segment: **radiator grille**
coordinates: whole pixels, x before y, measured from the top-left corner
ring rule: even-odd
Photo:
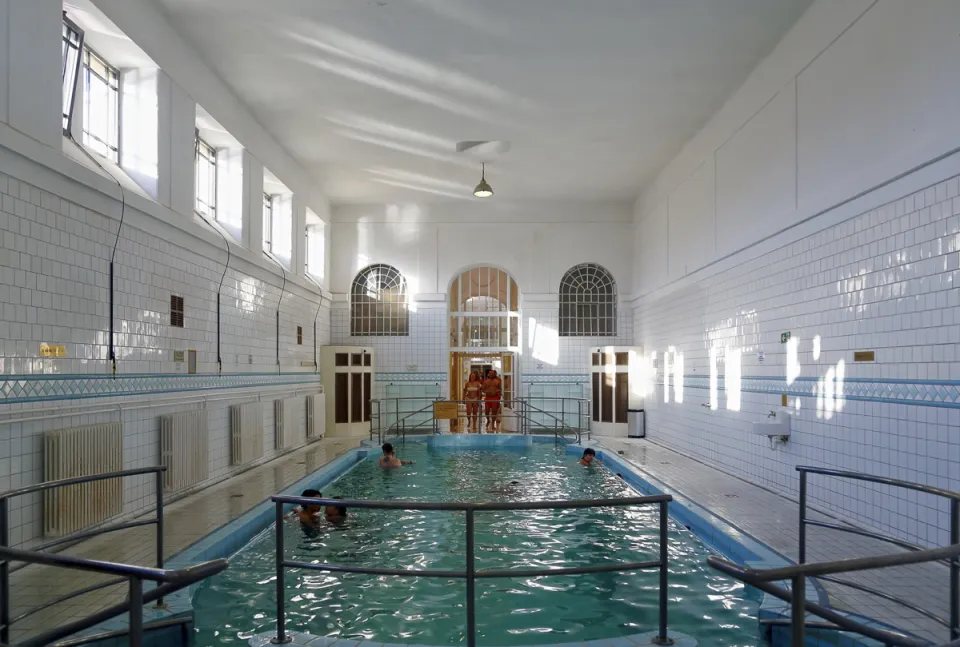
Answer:
[[[325,395],[322,393],[307,396],[306,401],[306,435],[308,441],[314,441],[323,438],[325,431]]]
[[[298,398],[287,398],[275,400],[275,449],[280,450],[292,447],[302,443],[302,439],[298,438],[300,431],[299,421],[296,414]]]
[[[43,437],[43,479],[49,481],[119,471],[123,469],[123,432],[121,423],[116,422],[44,432]],[[123,509],[123,479],[117,478],[56,488],[43,493],[43,532],[46,537],[60,537],[79,531],[102,522],[121,513]]]
[[[231,465],[236,466],[252,462],[262,457],[264,453],[263,438],[263,419],[261,402],[230,406],[230,413]]]
[[[166,491],[179,491],[206,480],[208,476],[208,464],[209,454],[207,416],[206,411],[198,410],[161,416],[160,421],[161,449],[161,462],[167,469],[164,475],[164,487]]]

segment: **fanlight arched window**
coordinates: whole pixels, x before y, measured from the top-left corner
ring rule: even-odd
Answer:
[[[367,267],[359,272],[353,282],[351,290],[351,336],[407,336],[409,332],[409,318],[407,298],[407,284],[402,274],[394,267],[384,264],[376,264]]]
[[[617,297],[616,284],[612,276],[605,268],[593,263],[584,263],[575,266],[566,272],[561,281],[559,295],[559,336],[571,337],[617,336]]]
[[[450,349],[497,348],[514,348],[519,346],[520,332],[519,291],[516,281],[504,270],[487,266],[479,266],[466,270],[457,276],[450,285],[449,295],[450,309]]]

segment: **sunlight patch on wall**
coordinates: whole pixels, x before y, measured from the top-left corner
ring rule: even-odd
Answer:
[[[726,408],[731,411],[741,411],[742,366],[742,353],[740,348],[727,347],[725,354],[725,376]]]

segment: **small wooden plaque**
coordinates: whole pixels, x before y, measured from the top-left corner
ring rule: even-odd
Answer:
[[[871,362],[875,361],[875,351],[854,351],[854,362]]]
[[[440,420],[453,420],[457,419],[459,406],[457,402],[447,401],[434,402],[434,418]]]

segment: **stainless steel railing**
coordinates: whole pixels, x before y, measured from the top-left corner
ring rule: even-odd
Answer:
[[[552,432],[556,437],[573,438],[579,443],[585,434],[590,434],[590,403],[587,399],[559,397],[523,397],[510,400],[501,400],[500,420],[508,419],[517,424],[517,429],[509,433],[531,434],[540,431]],[[437,422],[433,417],[433,405],[437,402],[451,402],[459,405],[478,404],[479,412],[473,417],[480,422],[486,417],[484,406],[486,400],[472,401],[447,399],[431,397],[379,398],[371,400],[370,439],[381,443],[385,436],[398,435],[404,440],[408,432],[438,432]],[[458,413],[457,422],[469,425],[470,417],[467,413]],[[555,408],[539,407],[534,402],[552,403]],[[509,403],[510,409],[504,409]]]
[[[285,604],[285,572],[287,568],[294,568],[332,572],[404,577],[439,577],[466,580],[466,618],[468,647],[476,647],[475,581],[479,579],[572,575],[652,569],[659,569],[659,597],[658,632],[654,642],[663,646],[674,642],[668,635],[668,609],[667,604],[668,582],[668,503],[673,500],[671,495],[660,495],[626,498],[567,501],[502,502],[482,503],[391,501],[354,501],[338,499],[321,499],[279,495],[271,497],[276,509],[275,532],[276,554],[277,636],[274,643],[283,644],[292,641],[286,631]],[[476,512],[549,509],[575,509],[648,505],[659,505],[659,555],[657,560],[569,568],[512,570],[476,569],[474,520]],[[350,508],[449,511],[465,512],[466,518],[465,570],[375,568],[301,562],[286,559],[284,552],[285,505],[335,505]]]
[[[142,605],[155,600],[161,605],[164,595],[189,585],[224,569],[228,563],[224,560],[216,560],[178,571],[163,570],[164,532],[163,478],[166,467],[158,466],[70,478],[42,483],[0,493],[0,643],[8,643],[12,625],[45,609],[94,591],[127,582],[130,588],[130,598],[127,603],[116,605],[75,622],[52,629],[21,643],[24,647],[46,644],[87,628],[121,613],[130,612],[130,645],[139,646],[142,634]],[[27,550],[10,547],[10,501],[14,498],[65,486],[139,475],[153,475],[156,501],[155,515],[151,518],[108,524],[53,540]],[[10,562],[47,565],[119,576],[54,598],[11,619]],[[55,547],[112,532],[150,525],[155,525],[155,567],[133,566],[44,552]],[[143,580],[159,582],[160,586],[144,594]]]
[[[915,483],[855,472],[800,466],[796,470],[800,473],[798,565],[776,569],[757,570],[747,569],[715,556],[708,557],[708,563],[718,570],[791,603],[791,623],[792,645],[803,645],[805,630],[804,613],[808,610],[842,629],[853,631],[896,647],[918,647],[931,643],[901,633],[886,631],[857,622],[831,609],[805,600],[806,578],[811,577],[861,591],[903,606],[948,628],[951,642],[960,640],[960,493]],[[809,474],[876,483],[921,492],[950,500],[950,544],[944,547],[924,548],[897,538],[850,526],[813,520],[807,517],[808,481]],[[837,574],[922,563],[941,562],[949,566],[949,619],[944,618],[907,600],[859,583],[833,576]],[[818,563],[806,563],[807,543],[806,526],[814,526],[859,535],[895,545],[909,552]],[[791,579],[791,590],[775,586],[772,582]]]

